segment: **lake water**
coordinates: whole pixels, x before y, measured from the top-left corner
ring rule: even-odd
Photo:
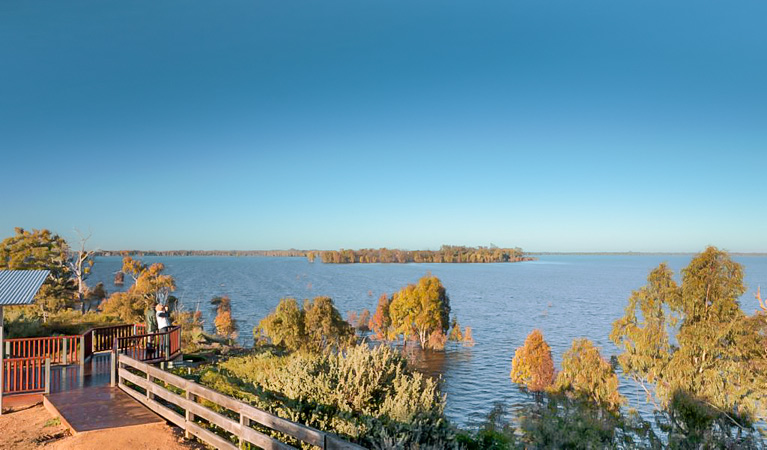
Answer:
[[[439,277],[447,289],[453,311],[462,326],[471,326],[476,343],[474,347],[453,346],[442,352],[427,352],[419,368],[428,373],[442,376],[447,397],[447,415],[456,422],[465,425],[472,415],[487,413],[498,400],[512,407],[530,400],[509,379],[512,355],[532,329],[540,328],[550,345],[557,365],[575,337],[587,337],[600,346],[605,358],[618,352],[608,338],[612,322],[621,316],[631,292],[643,285],[650,270],[665,261],[677,273],[691,261],[689,256],[648,255],[634,256],[596,256],[554,255],[540,257],[539,261],[505,264],[370,264],[338,265],[310,263],[303,258],[236,257],[144,257],[143,262],[164,262],[167,273],[175,277],[178,288],[175,294],[188,309],[201,308],[206,319],[206,328],[212,328],[210,298],[224,294],[231,298],[234,317],[239,321],[240,339],[245,345],[251,343],[251,329],[285,297],[306,298],[323,295],[332,297],[344,317],[349,310],[374,309],[381,293],[391,294],[429,272]],[[767,287],[767,257],[746,256],[733,258],[745,266],[745,280],[749,291],[741,299],[742,308],[750,314],[759,307],[753,295],[758,284]],[[121,267],[120,257],[97,258],[89,285],[102,281],[110,292],[119,289],[113,285],[113,274]],[[634,408],[646,413],[650,411],[639,388],[622,379],[621,390]]]

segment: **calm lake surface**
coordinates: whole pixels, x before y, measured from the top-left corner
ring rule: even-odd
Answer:
[[[530,400],[509,379],[512,355],[532,329],[540,328],[550,345],[557,365],[575,337],[587,337],[601,347],[604,357],[618,352],[608,338],[612,322],[621,316],[632,291],[642,286],[650,270],[665,261],[677,273],[690,262],[691,256],[600,256],[553,255],[540,257],[539,261],[504,264],[370,264],[338,265],[310,263],[304,258],[237,257],[144,257],[143,262],[164,262],[167,273],[175,277],[178,288],[175,294],[187,309],[198,308],[204,312],[206,329],[212,329],[212,311],[208,302],[213,296],[226,295],[231,297],[234,317],[239,321],[240,339],[244,345],[252,342],[251,329],[285,297],[306,298],[323,295],[332,297],[344,317],[349,310],[374,309],[381,293],[391,294],[429,272],[439,277],[447,289],[453,311],[462,326],[472,327],[476,345],[472,347],[453,345],[444,352],[426,352],[419,369],[433,375],[441,375],[447,399],[447,415],[456,422],[465,425],[473,416],[486,413],[499,401],[513,408]],[[758,285],[767,286],[767,257],[748,256],[733,258],[745,266],[745,279],[748,290],[741,300],[741,307],[750,315],[759,307],[753,295]],[[89,285],[102,281],[109,292],[119,289],[113,285],[113,274],[122,266],[120,257],[97,258]],[[621,392],[629,399],[630,406],[648,414],[650,410],[639,387],[622,378]]]

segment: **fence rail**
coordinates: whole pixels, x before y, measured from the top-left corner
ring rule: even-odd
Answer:
[[[3,372],[3,394],[42,392],[48,393],[50,388],[50,381],[51,377],[50,373],[50,358],[42,357],[30,357],[26,358],[18,358],[4,359],[2,368]]]
[[[295,448],[253,428],[252,423],[284,434],[324,450],[365,450],[361,446],[347,442],[335,435],[284,419],[193,382],[122,354],[113,353],[114,374],[113,385],[117,384],[119,388],[167,420],[182,428],[187,436],[193,435],[204,442],[219,449],[237,450],[238,445],[204,427],[196,419],[198,418],[235,436],[240,449],[244,448],[248,443],[266,449],[292,450]],[[230,418],[200,403],[199,399],[234,413]],[[159,381],[172,386],[183,395],[175,392],[163,385],[156,383]],[[183,414],[177,411],[183,410]]]

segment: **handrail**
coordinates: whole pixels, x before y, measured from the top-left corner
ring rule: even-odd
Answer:
[[[116,338],[114,342],[114,351],[131,356],[131,357],[140,361],[162,361],[172,359],[180,353],[181,346],[180,339],[180,326],[174,326],[164,332],[142,334]]]
[[[80,350],[82,343],[81,335],[71,335],[69,336],[60,336],[25,338],[17,338],[5,339],[5,355],[9,358],[17,358],[50,357],[52,363],[60,363],[67,364],[79,362],[81,359],[81,354]]]
[[[186,436],[194,435],[205,443],[220,449],[236,450],[237,446],[228,439],[200,426],[194,419],[198,417],[237,437],[240,449],[249,443],[262,448],[279,449],[293,449],[295,448],[249,426],[254,422],[259,425],[284,434],[324,450],[365,450],[360,446],[343,440],[339,437],[280,417],[191,381],[139,361],[123,354],[113,353],[113,385],[117,384],[119,388],[164,418],[184,429]],[[239,415],[239,420],[235,420],[203,405],[198,398]],[[181,396],[155,381],[158,380],[185,392]],[[185,410],[182,416],[168,405]],[[127,369],[129,367],[145,375],[141,376]],[[139,391],[133,387],[140,387],[144,392]]]
[[[116,338],[129,336],[134,334],[135,325],[131,324],[123,324],[121,325],[115,325],[92,328],[89,332],[92,332],[93,352],[106,351],[112,349]]]
[[[142,324],[119,324],[91,328],[81,335],[17,338],[5,339],[5,352],[6,358],[50,357],[52,364],[67,364],[78,363],[82,364],[91,358],[94,353],[102,351],[111,351],[117,339],[146,335],[146,326]],[[169,330],[170,342],[170,350],[169,355],[174,355],[180,351],[180,331],[175,331],[175,327]]]
[[[25,358],[13,358],[3,359],[3,385],[1,391],[3,395],[20,393],[41,392],[49,393],[51,376],[50,366],[51,362],[50,358],[44,357],[29,357]]]

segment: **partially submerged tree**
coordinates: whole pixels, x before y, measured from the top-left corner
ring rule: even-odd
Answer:
[[[449,327],[450,303],[445,288],[437,277],[428,274],[419,280],[417,284],[410,284],[392,296],[389,311],[393,330],[396,335],[402,335],[407,341],[412,335],[416,336],[422,348],[432,348],[439,349],[445,345],[435,347],[429,344],[431,335],[435,333],[440,333],[446,337]]]
[[[522,347],[517,348],[512,363],[512,369],[510,375],[512,381],[516,383],[524,385],[529,391],[538,392],[544,391],[554,383],[555,371],[550,346],[546,343],[540,330],[534,329],[527,337]]]
[[[235,320],[232,316],[231,301],[226,295],[221,297],[214,297],[210,302],[216,307],[217,313],[214,319],[214,324],[218,335],[228,339],[235,339],[237,332],[237,325]]]
[[[258,340],[266,338],[273,344],[293,351],[301,349],[314,352],[318,352],[327,349],[338,349],[345,348],[354,343],[354,330],[341,316],[329,297],[316,297],[311,301],[305,300],[303,308],[299,308],[297,301],[292,298],[286,298],[281,300],[274,312],[262,320],[254,330],[254,337]]]
[[[578,400],[582,400],[599,406],[615,413],[625,401],[618,391],[619,380],[611,364],[601,356],[598,348],[588,339],[582,338],[573,340],[572,346],[564,355],[562,362],[562,369],[557,376],[553,390],[559,393],[566,394]]]
[[[357,330],[364,333],[370,331],[369,325],[371,315],[369,310],[365,307],[359,315],[356,321],[353,325]]]
[[[309,350],[317,352],[327,349],[338,349],[345,348],[353,343],[355,336],[354,330],[341,316],[330,297],[320,296],[311,300],[305,300],[303,309],[304,315],[305,330],[307,339],[306,346]]]
[[[614,323],[611,338],[623,351],[618,359],[625,374],[632,377],[645,387],[649,398],[665,408],[679,392],[710,405],[733,426],[739,429],[749,426],[753,419],[764,411],[767,381],[765,358],[764,322],[747,317],[739,307],[738,299],[745,291],[742,266],[731,260],[728,254],[710,246],[694,258],[682,272],[682,285],[677,285],[670,270],[663,264],[651,272],[647,285],[634,292],[630,299],[624,316]],[[675,345],[671,344],[670,335],[674,337]]]
[[[373,333],[374,338],[380,340],[389,340],[391,333],[391,328],[392,324],[389,311],[390,303],[390,299],[386,294],[382,294],[378,301],[375,313],[369,322],[369,327]]]

